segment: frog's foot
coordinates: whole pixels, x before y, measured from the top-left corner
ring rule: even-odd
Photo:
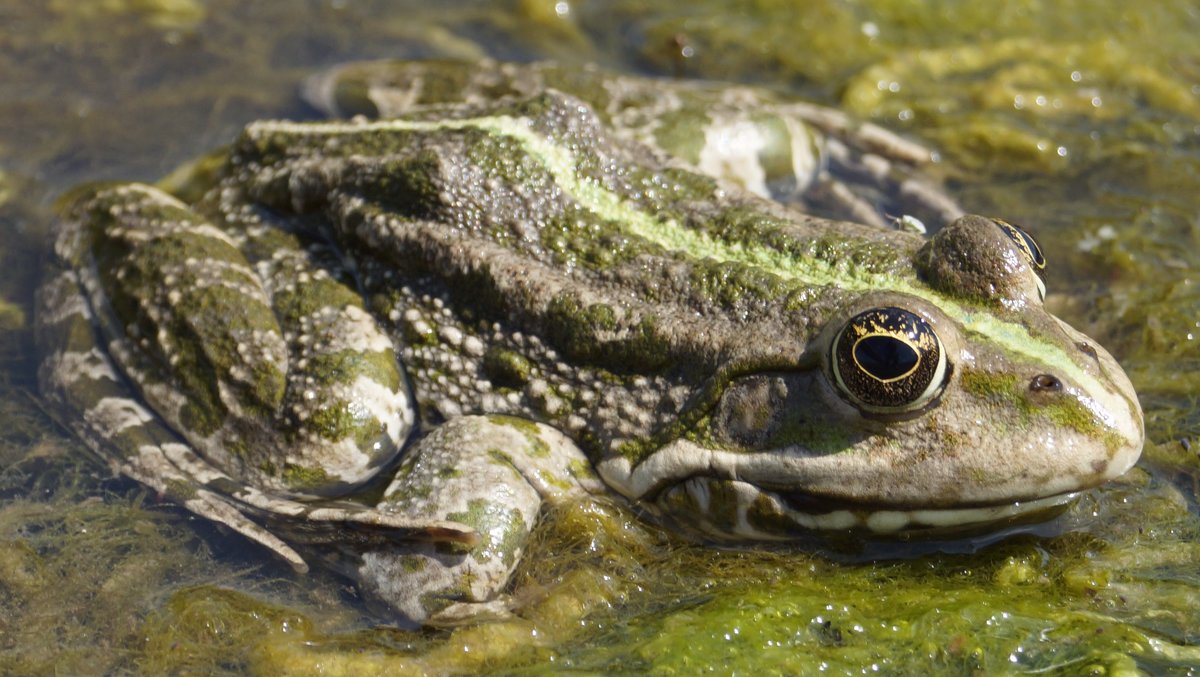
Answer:
[[[704,174],[731,181],[761,196],[799,204],[811,212],[834,218],[890,227],[894,216],[907,215],[940,227],[963,215],[962,209],[935,184],[919,177],[920,170],[935,160],[931,149],[874,124],[863,122],[837,109],[784,98],[758,88],[607,74],[596,68],[570,68],[547,62],[520,65],[493,62],[407,61],[384,60],[344,64],[314,76],[306,84],[302,95],[313,107],[332,117],[394,118],[409,115],[424,108],[506,98],[530,97],[554,88],[581,98],[609,118],[614,131],[678,159]]]
[[[300,573],[309,568],[297,551],[274,532],[278,530],[294,542],[310,543],[345,538],[348,529],[358,541],[375,543],[397,539],[446,541],[470,546],[479,540],[473,529],[457,523],[418,521],[401,514],[381,512],[373,507],[326,502],[306,503],[270,495],[233,478],[197,455],[150,410],[140,403],[105,352],[99,349],[89,306],[79,293],[80,283],[77,273],[66,270],[44,284],[38,295],[39,342],[47,351],[38,373],[44,395],[76,435],[118,474],[125,475],[195,514],[222,525],[271,550]]]
[[[949,224],[964,214],[963,209],[942,190],[914,173],[914,169],[930,162],[931,154],[927,149],[922,160],[914,161],[913,144],[873,125],[866,124],[847,133],[856,134],[867,129],[866,138],[826,137],[823,150],[824,167],[800,198],[806,205],[837,217],[883,227],[891,227],[894,220],[890,215],[907,215],[940,226]],[[888,146],[879,142],[879,137],[893,137],[896,143]],[[894,155],[881,154],[873,149],[878,146]]]
[[[950,223],[964,214],[962,208],[942,190],[918,174],[918,170],[934,161],[934,153],[927,148],[873,124],[859,122],[839,110],[800,102],[777,105],[776,114],[792,121],[792,128],[802,124],[820,132],[813,141],[819,162],[812,165],[807,175],[797,171],[792,195],[772,185],[772,193],[777,199],[799,201],[806,210],[836,218],[889,228],[894,220],[890,215],[906,215],[941,226]]]
[[[169,501],[179,504],[198,516],[223,525],[270,550],[299,573],[307,572],[309,566],[295,549],[276,534],[283,534],[294,544],[354,543],[375,545],[400,541],[428,541],[470,546],[479,542],[479,537],[471,527],[455,522],[416,520],[353,503],[303,502],[271,495],[229,477],[178,441],[156,444],[144,444],[116,468],[119,472],[153,489]],[[172,434],[155,419],[142,424],[161,428],[160,434]],[[128,400],[126,407],[140,406],[136,401]]]
[[[562,501],[600,487],[580,449],[565,435],[545,425],[505,416],[470,416],[454,419],[431,432],[409,452],[379,507],[382,511],[434,522],[459,522],[473,528],[481,538],[474,546],[441,542],[404,542],[364,550],[358,570],[350,573],[360,581],[365,593],[416,623],[443,623],[498,611],[505,603],[493,603],[514,570],[544,501]]]
[[[204,480],[216,478],[198,475],[178,466],[173,459],[187,448],[145,407],[139,403],[96,341],[90,309],[79,292],[80,284],[77,273],[65,271],[44,285],[38,296],[39,342],[46,347],[46,356],[38,370],[43,393],[76,435],[116,471],[150,488],[162,496],[200,516],[226,526],[275,552],[295,569],[303,571],[308,568],[297,552],[277,537],[253,522],[217,493],[207,488]]]
[[[424,622],[426,626],[449,628],[467,625],[471,625],[489,621],[500,621],[513,618],[513,600],[507,596],[502,596],[485,602],[461,602],[453,603],[430,615]]]

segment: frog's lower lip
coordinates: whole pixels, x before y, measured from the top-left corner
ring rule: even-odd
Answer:
[[[1041,498],[996,504],[945,508],[901,508],[863,505],[839,507],[823,510],[817,509],[810,497],[801,495],[775,494],[789,519],[803,528],[817,530],[863,530],[880,535],[893,535],[908,532],[931,530],[947,530],[985,526],[1002,522],[1019,520],[1033,515],[1050,513],[1064,508],[1079,496],[1079,492],[1070,492]]]

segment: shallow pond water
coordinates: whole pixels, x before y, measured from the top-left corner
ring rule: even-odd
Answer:
[[[0,674],[327,672],[386,670],[548,672],[564,669],[671,673],[764,671],[792,674],[932,673],[1187,674],[1200,671],[1200,439],[1200,44],[1200,9],[1187,2],[1083,2],[914,3],[897,0],[660,3],[543,1],[419,3],[319,1],[135,0],[0,2],[0,390]],[[55,195],[79,180],[156,179],[188,159],[229,141],[247,121],[267,117],[311,118],[296,92],[302,78],[331,63],[379,57],[591,61],[619,71],[755,82],[835,106],[925,141],[942,155],[934,170],[968,209],[1032,226],[1051,257],[1050,300],[1060,315],[1104,344],[1123,363],[1143,399],[1150,442],[1142,462],[1122,480],[1092,492],[1044,530],[902,559],[872,560],[847,549],[813,552],[720,551],[678,542],[603,501],[553,513],[531,559],[543,563],[517,573],[526,609],[518,620],[443,632],[409,633],[374,623],[345,582],[319,572],[305,579],[107,471],[45,417],[36,393],[30,303]]]

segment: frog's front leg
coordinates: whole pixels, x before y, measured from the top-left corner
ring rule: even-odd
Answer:
[[[428,542],[400,542],[364,551],[354,577],[360,581],[365,593],[417,623],[438,623],[494,611],[505,604],[497,599],[517,564],[544,501],[564,501],[601,488],[584,455],[573,441],[554,428],[514,417],[494,416],[459,416],[432,431],[407,454],[378,508],[380,512],[401,514],[416,519],[452,520],[472,527],[481,537],[474,546]]]

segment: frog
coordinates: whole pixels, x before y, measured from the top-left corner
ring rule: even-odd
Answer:
[[[1129,469],[1140,456],[1144,424],[1136,393],[1114,357],[1045,308],[1047,257],[1029,232],[1002,219],[966,214],[919,174],[930,153],[900,137],[763,89],[626,76],[558,65],[381,61],[339,67],[312,80],[307,93],[329,119],[252,121],[232,144],[160,183],[100,183],[71,190],[60,201],[51,262],[38,295],[39,382],[49,407],[116,472],[266,548],[301,573],[314,561],[345,575],[380,614],[409,625],[454,623],[513,611],[506,587],[543,510],[591,496],[610,497],[671,532],[714,546],[786,545],[826,532],[867,539],[984,530],[1042,518]],[[888,226],[885,201],[936,224],[932,236]],[[839,181],[848,201],[811,197]],[[856,223],[864,204],[881,217]],[[814,216],[812,204],[845,216]]]

